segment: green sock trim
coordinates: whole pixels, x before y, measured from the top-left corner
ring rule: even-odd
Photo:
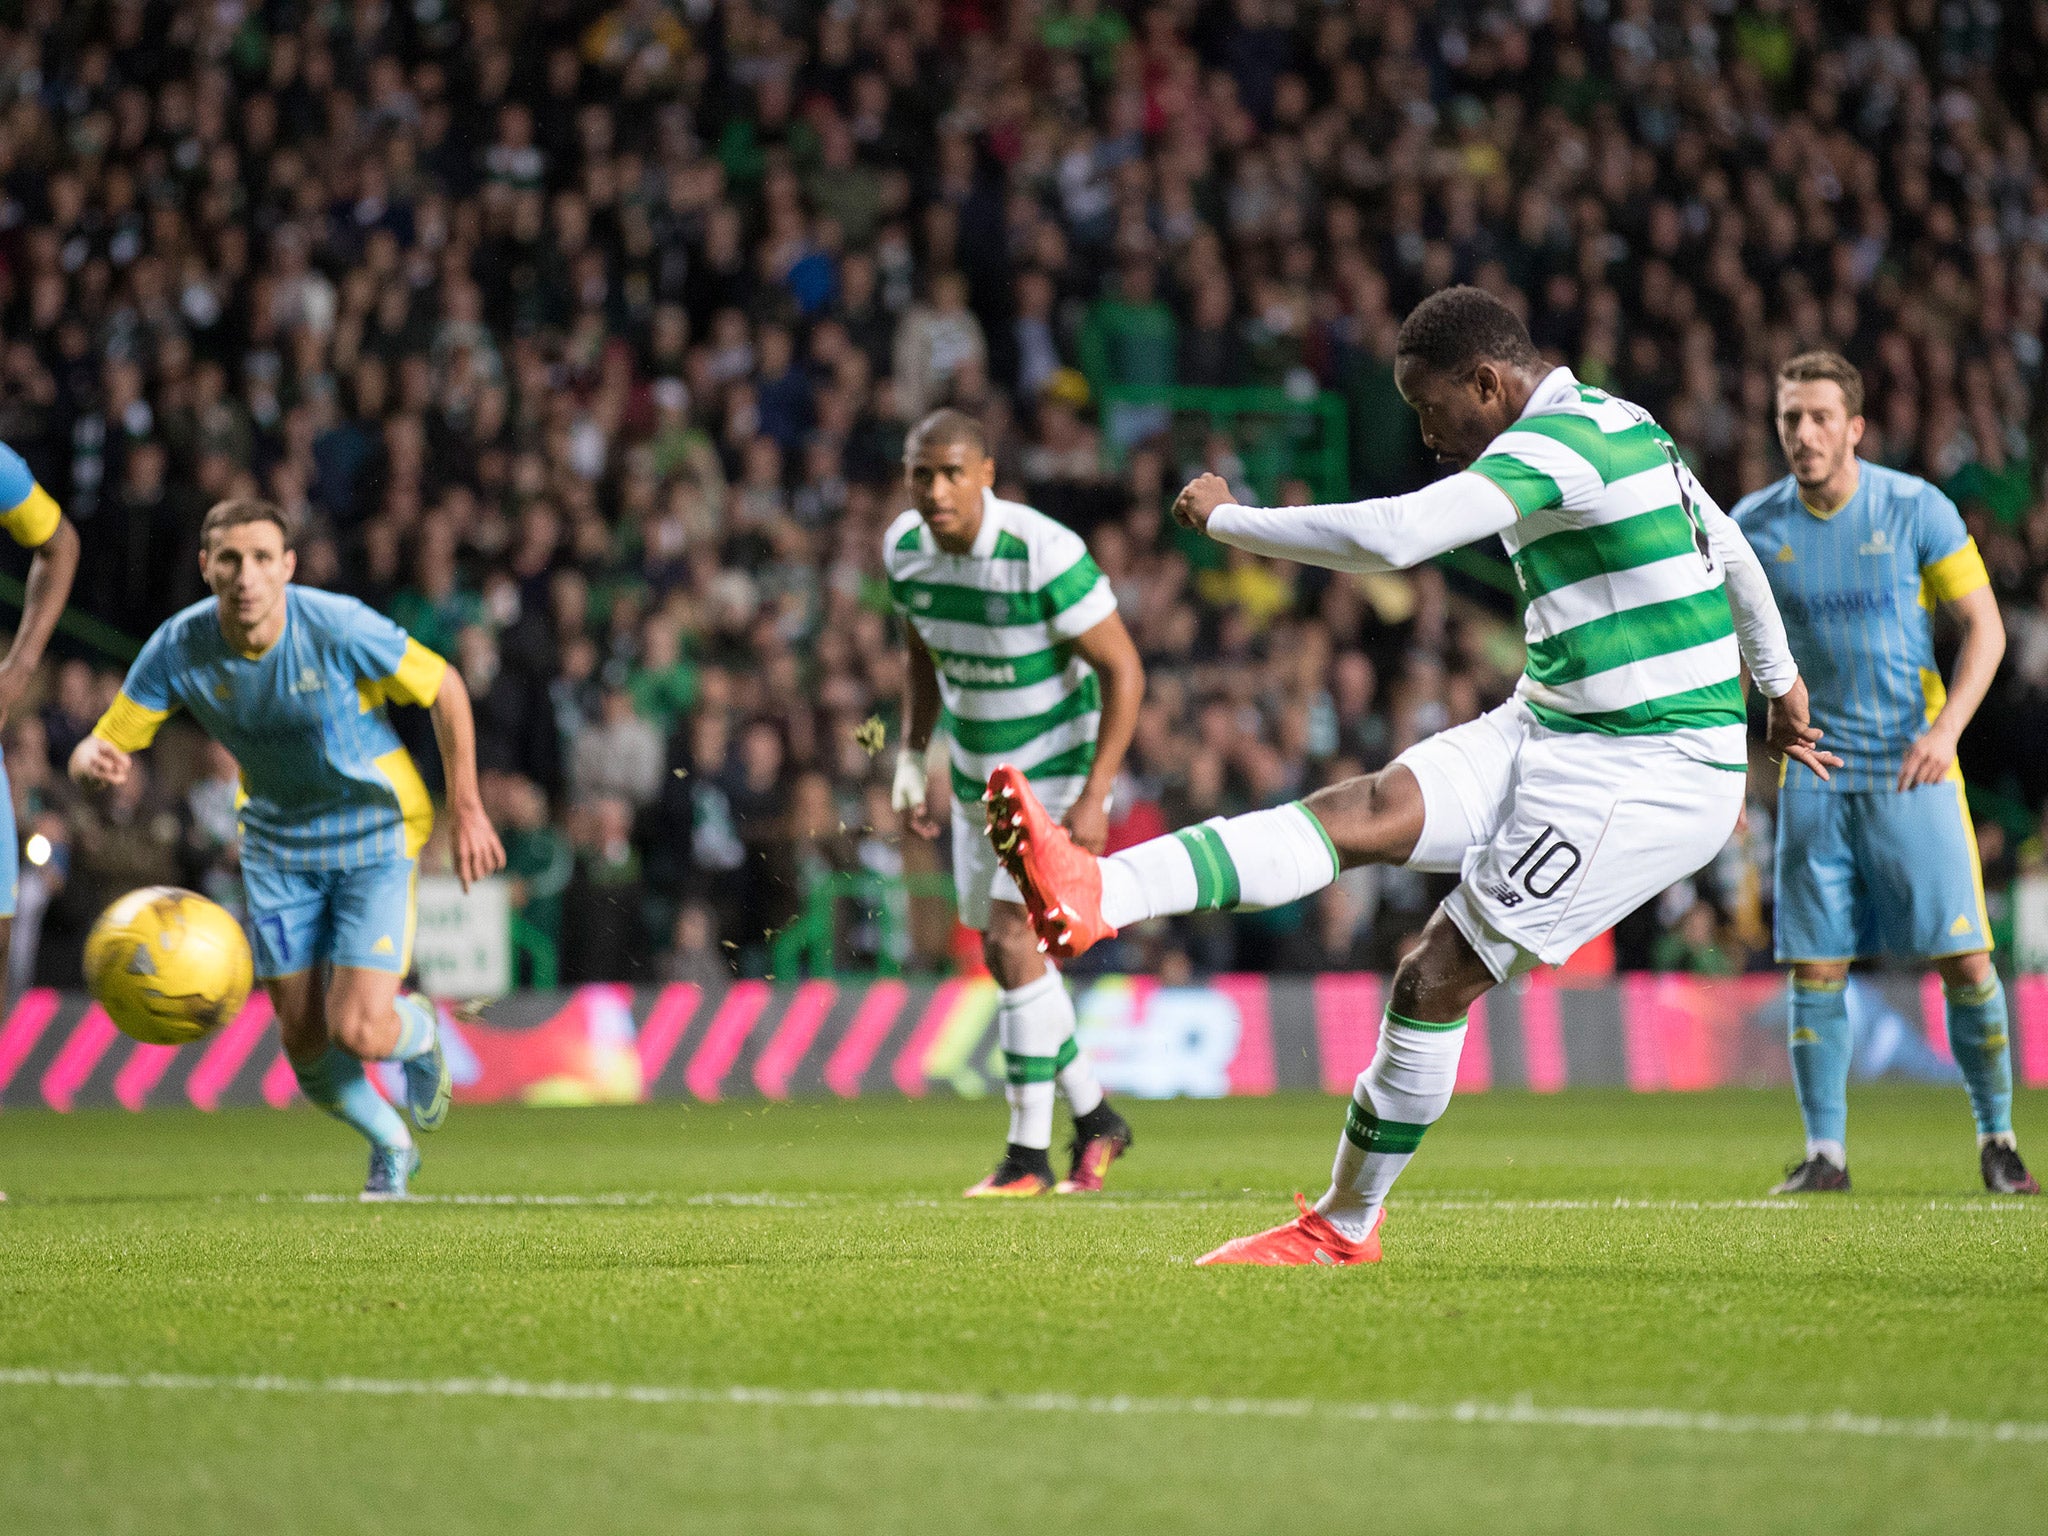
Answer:
[[[1980,984],[1951,989],[1945,985],[1943,990],[1946,998],[1950,1003],[1967,1007],[1981,1006],[1990,1002],[2001,993],[2001,984],[1999,978],[1994,976]]]
[[[1468,1015],[1449,1022],[1438,1022],[1417,1020],[1398,1013],[1389,1008],[1386,1012],[1385,1019],[1389,1023],[1420,1030],[1434,1032],[1444,1032],[1463,1027],[1468,1023]]]
[[[1380,1119],[1354,1099],[1348,1109],[1344,1134],[1353,1145],[1368,1153],[1402,1154],[1415,1152],[1428,1128],[1426,1124],[1402,1122]]]
[[[1817,994],[1830,994],[1844,991],[1846,987],[1846,978],[1828,980],[1824,979],[1817,980],[1802,978],[1795,975],[1792,979],[1791,986],[1796,991]]]
[[[1196,911],[1222,910],[1236,907],[1239,900],[1241,883],[1235,865],[1216,829],[1205,824],[1182,830],[1174,834],[1188,852],[1197,881]]]
[[[1334,879],[1342,873],[1341,862],[1333,841],[1320,821],[1304,801],[1291,802],[1291,807],[1299,811],[1314,828],[1326,848],[1331,860]]]
[[[1030,1056],[1004,1051],[1007,1082],[1013,1085],[1052,1082],[1064,1063],[1059,1056]]]
[[[1055,1072],[1062,1071],[1077,1059],[1079,1052],[1077,1039],[1070,1035],[1062,1044],[1054,1056]]]

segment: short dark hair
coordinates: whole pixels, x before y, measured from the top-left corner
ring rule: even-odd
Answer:
[[[986,435],[980,422],[970,414],[947,406],[931,412],[914,427],[906,439],[905,456],[910,458],[929,448],[944,448],[965,444],[981,455],[987,454]]]
[[[232,527],[261,522],[273,523],[280,530],[286,549],[294,547],[297,532],[290,514],[280,505],[254,497],[234,497],[217,503],[206,513],[200,530],[202,550],[211,550],[214,535]]]
[[[1778,384],[1830,381],[1838,385],[1843,395],[1847,415],[1852,418],[1862,415],[1865,399],[1864,382],[1859,369],[1841,354],[1825,349],[1804,352],[1791,358],[1780,368],[1777,378]]]
[[[1433,372],[1462,377],[1482,362],[1495,362],[1523,368],[1540,364],[1540,357],[1523,322],[1506,304],[1480,288],[1461,284],[1438,291],[1421,301],[1402,323],[1396,346],[1396,358],[1411,358]]]

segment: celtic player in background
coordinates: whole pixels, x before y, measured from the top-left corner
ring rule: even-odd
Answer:
[[[15,451],[0,443],[0,525],[17,545],[34,551],[28,573],[20,623],[0,665],[0,726],[4,723],[30,683],[57,622],[66,605],[79,559],[80,541],[76,531]],[[19,839],[4,763],[0,761],[0,964],[8,952],[18,884]]]
[[[915,504],[885,534],[884,556],[893,604],[903,620],[908,654],[901,750],[892,800],[920,835],[936,837],[940,826],[927,810],[926,748],[941,729],[949,746],[953,867],[960,921],[982,933],[986,961],[1002,992],[997,1027],[1006,1065],[1010,1125],[1006,1149],[994,1172],[965,1192],[971,1198],[1099,1191],[1109,1164],[1131,1144],[1131,1128],[1109,1104],[1076,1043],[1073,1004],[1059,971],[1044,959],[1019,895],[984,834],[981,789],[997,762],[1017,763],[1079,846],[1099,852],[1106,842],[1109,793],[1134,731],[1144,686],[1143,668],[1106,580],[1076,534],[1033,509],[992,495],[995,467],[976,420],[950,408],[924,418],[905,443],[906,475]],[[1073,1158],[1067,1177],[1055,1187],[1049,1158],[1056,1083],[1074,1117]]]
[[[238,760],[242,773],[241,852],[256,973],[274,1002],[285,1052],[308,1099],[359,1131],[372,1145],[364,1199],[403,1198],[420,1159],[405,1123],[364,1075],[366,1059],[401,1062],[414,1125],[423,1132],[438,1128],[449,1107],[450,1082],[432,1001],[399,989],[409,967],[415,915],[415,859],[431,828],[433,811],[424,784],[384,713],[386,700],[430,707],[447,783],[455,869],[465,886],[502,868],[505,855],[478,796],[471,703],[460,675],[389,620],[355,599],[291,584],[295,561],[286,513],[268,502],[239,498],[214,505],[201,524],[201,569],[214,595],[174,615],[149,638],[108,711],[73,753],[69,771],[84,786],[118,785],[169,715],[182,709]]]
[[[1924,480],[1859,460],[1864,386],[1857,368],[1835,353],[1812,351],[1789,360],[1778,375],[1776,425],[1792,474],[1739,503],[1734,514],[1769,575],[1799,664],[1817,688],[1814,716],[1848,764],[1829,781],[1789,768],[1781,781],[1777,821],[1775,951],[1792,969],[1788,1045],[1806,1134],[1806,1155],[1774,1193],[1848,1190],[1846,1151],[1847,1087],[1854,1044],[1844,991],[1852,959],[1879,955],[1930,961],[1942,978],[1950,1043],[1975,1113],[1981,1180],[1994,1193],[2034,1194],[2039,1188],[2018,1154],[2011,1118],[2012,1080],[2006,999],[1995,969],[1974,832],[1956,756],[1957,743],[1994,678],[2004,649],[2004,628],[1982,559],[1953,502]],[[1950,685],[1938,672],[1930,619],[1937,604],[1958,620],[1962,638]]]
[[[1433,453],[1462,471],[1411,495],[1344,505],[1264,509],[1240,507],[1215,475],[1195,480],[1174,504],[1176,518],[1240,549],[1352,571],[1397,570],[1491,534],[1504,538],[1526,598],[1527,668],[1514,697],[1488,714],[1412,747],[1381,773],[1326,788],[1302,802],[1205,823],[1101,859],[1081,850],[1045,816],[1025,778],[1004,766],[990,779],[990,829],[1042,935],[1058,953],[1076,953],[1125,924],[1192,909],[1272,907],[1307,896],[1356,863],[1388,862],[1463,875],[1396,972],[1374,1059],[1357,1081],[1327,1193],[1291,1223],[1225,1244],[1199,1263],[1283,1265],[1377,1262],[1385,1196],[1451,1097],[1471,1003],[1499,982],[1555,962],[1709,860],[1727,843],[1743,801],[1747,754],[1740,665],[1745,662],[1770,701],[1771,744],[1822,772],[1838,759],[1817,751],[1801,681],[1758,560],[1646,412],[1542,363],[1520,319],[1484,291],[1464,286],[1433,294],[1406,319],[1396,345],[1396,381]]]

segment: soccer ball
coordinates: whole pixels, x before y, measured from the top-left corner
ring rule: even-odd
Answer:
[[[90,930],[84,949],[84,972],[89,989],[119,1029],[141,1042],[174,1045],[196,1040],[238,1014],[254,984],[251,951],[240,925],[224,908],[190,890],[156,885],[131,892],[110,905]]]

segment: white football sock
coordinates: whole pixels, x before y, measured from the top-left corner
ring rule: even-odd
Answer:
[[[1316,818],[1301,802],[1229,818],[1218,818],[1127,849],[1102,861],[1104,921],[1116,929],[1154,917],[1206,910],[1259,910],[1293,903],[1331,883],[1339,873],[1334,847]]]
[[[1450,1102],[1467,1026],[1463,1019],[1451,1024],[1421,1023],[1387,1011],[1372,1063],[1358,1077],[1333,1168],[1331,1187],[1314,1207],[1345,1237],[1358,1242],[1371,1232],[1390,1189],[1413,1155],[1428,1126],[1441,1117]]]
[[[1823,1157],[1838,1170],[1846,1169],[1846,1147],[1841,1141],[1829,1139],[1809,1139],[1806,1144],[1806,1154],[1809,1159],[1817,1156]]]
[[[1051,966],[1036,981],[1001,993],[997,1019],[999,1040],[1006,1064],[1006,1097],[1011,1109],[1009,1142],[1028,1148],[1050,1148],[1055,1098],[1055,1079],[1079,1061],[1073,1042],[1074,1018],[1072,1003],[1059,972]]]

